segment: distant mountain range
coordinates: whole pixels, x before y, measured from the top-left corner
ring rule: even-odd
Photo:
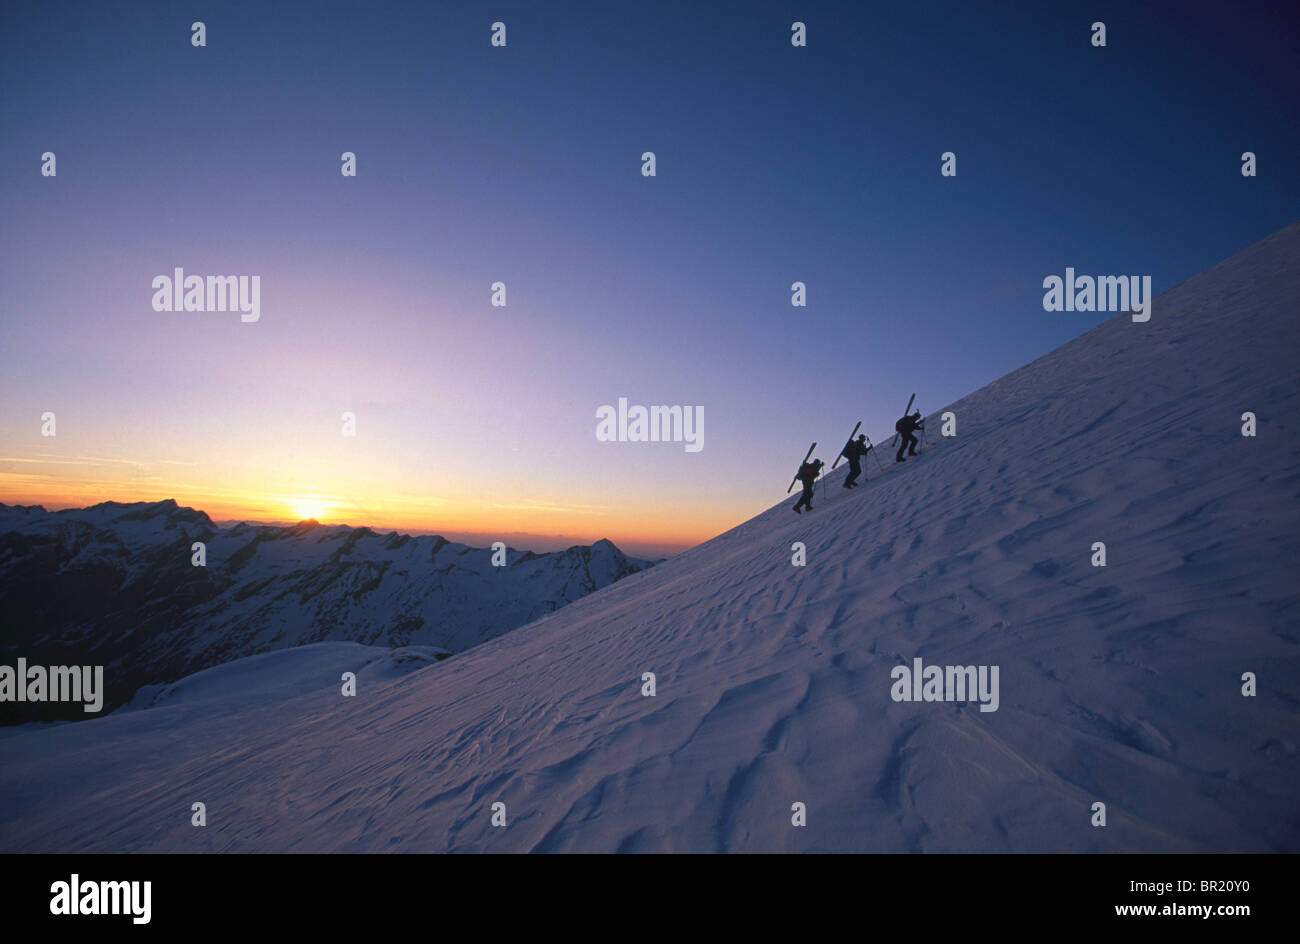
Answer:
[[[492,550],[450,542],[438,536],[419,537],[306,521],[292,526],[248,525],[220,528],[203,512],[168,501],[128,504],[108,502],[88,508],[50,512],[39,506],[0,505],[0,663],[25,655],[29,664],[105,665],[106,711],[126,701],[140,686],[167,682],[243,656],[324,641],[343,641],[391,647],[426,646],[450,655],[546,615],[587,594],[650,567],[653,562],[626,556],[609,540],[546,554],[507,550],[505,567],[492,567]],[[0,722],[86,716],[81,707],[8,703],[0,703]],[[194,541],[206,544],[206,567],[192,565]]]

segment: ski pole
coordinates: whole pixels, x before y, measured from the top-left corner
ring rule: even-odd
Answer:
[[[879,455],[875,453],[874,444],[873,445],[872,454],[876,461],[881,474],[885,474],[885,468],[883,464],[882,460],[880,460]]]
[[[868,435],[867,440],[870,447],[869,451],[877,461],[877,464],[880,469],[882,474],[884,473],[883,465],[881,463],[879,457],[875,452],[875,448],[876,444],[872,442]]]

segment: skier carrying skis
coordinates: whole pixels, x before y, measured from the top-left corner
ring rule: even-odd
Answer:
[[[856,487],[856,480],[862,473],[861,461],[873,447],[866,444],[865,434],[860,434],[856,440],[851,440],[845,447],[842,454],[849,460],[850,470],[843,484],[844,488]]]
[[[820,473],[823,462],[819,459],[815,459],[811,462],[806,462],[802,464],[796,477],[803,485],[802,495],[793,509],[796,513],[801,513],[801,506],[811,510],[814,485]]]
[[[904,462],[904,450],[907,449],[909,457],[917,457],[916,447],[919,442],[914,434],[914,430],[924,430],[924,425],[921,421],[921,413],[917,411],[912,414],[901,418],[897,422],[895,428],[900,435],[901,441],[896,458],[896,462]]]

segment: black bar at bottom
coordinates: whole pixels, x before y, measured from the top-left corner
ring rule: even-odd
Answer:
[[[0,887],[0,909],[7,932],[20,928],[137,934],[291,929],[296,936],[423,928],[422,936],[465,935],[442,923],[450,917],[493,935],[515,926],[523,933],[662,935],[674,930],[694,936],[705,926],[735,929],[751,925],[768,932],[784,924],[816,934],[829,919],[870,931],[909,927],[924,936],[943,930],[1052,931],[1130,926],[1142,934],[1167,928],[1181,933],[1195,925],[1227,934],[1285,920],[1294,861],[1288,856],[731,856],[625,857],[603,862],[591,856],[555,856],[541,866],[531,857],[327,856],[10,856],[4,856],[8,878]],[[52,911],[111,910],[115,903],[120,914],[56,914]],[[148,921],[144,921],[144,882],[148,882]],[[78,903],[72,907],[74,874]]]

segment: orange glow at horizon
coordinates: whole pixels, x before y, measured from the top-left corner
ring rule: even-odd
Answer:
[[[216,521],[294,522],[312,517],[323,524],[412,532],[482,534],[486,544],[500,535],[530,535],[545,539],[562,538],[575,543],[590,543],[606,537],[633,555],[647,553],[636,548],[651,548],[657,553],[676,553],[736,526],[755,511],[692,508],[676,517],[650,509],[571,505],[538,497],[501,502],[488,497],[472,503],[404,495],[368,498],[360,503],[329,492],[306,487],[299,491],[269,491],[247,495],[190,483],[148,481],[136,483],[101,479],[57,482],[45,476],[15,475],[0,468],[0,503],[43,506],[49,511],[85,507],[108,501],[128,503],[173,499],[180,505],[203,511]]]

